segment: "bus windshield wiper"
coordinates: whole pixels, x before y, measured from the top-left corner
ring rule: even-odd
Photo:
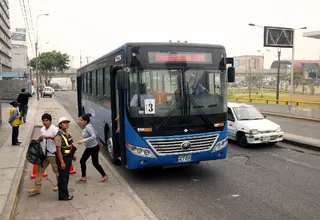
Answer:
[[[165,124],[173,114],[176,110],[182,101],[182,99],[181,99],[177,101],[170,110],[162,121],[156,128],[156,130],[157,130]]]
[[[213,124],[213,123],[202,110],[197,104],[193,98],[191,98],[191,97],[188,93],[188,98],[191,102],[201,114],[202,118],[203,119],[208,123]]]

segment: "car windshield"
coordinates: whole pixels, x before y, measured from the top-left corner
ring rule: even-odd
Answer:
[[[264,117],[255,107],[251,106],[247,106],[243,107],[233,107],[235,115],[237,118],[237,120],[259,120],[264,119]]]

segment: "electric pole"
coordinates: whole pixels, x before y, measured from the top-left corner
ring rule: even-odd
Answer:
[[[279,94],[280,78],[280,69],[281,65],[280,61],[281,53],[281,48],[278,48],[278,64],[277,75],[277,79],[276,84],[277,82],[276,93],[276,104],[279,104]]]
[[[82,65],[82,54],[80,50],[80,68]]]

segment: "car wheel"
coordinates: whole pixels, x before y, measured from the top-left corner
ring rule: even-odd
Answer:
[[[242,132],[238,132],[237,137],[237,142],[240,147],[247,147],[248,145],[248,144],[245,134]]]

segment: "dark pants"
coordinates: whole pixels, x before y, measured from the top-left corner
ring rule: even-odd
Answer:
[[[66,166],[66,168],[65,169],[61,169],[61,164],[58,158],[56,158],[57,160],[58,172],[59,170],[58,182],[59,200],[61,199],[63,200],[68,199],[69,195],[68,188],[69,177],[71,164],[72,164],[73,157],[70,153],[69,155],[63,157],[64,162]]]
[[[20,103],[20,107],[19,107],[22,119],[25,121],[26,121],[27,114],[28,110],[28,105],[21,105]]]
[[[86,148],[80,160],[82,175],[82,177],[86,177],[86,162],[91,155],[93,165],[98,171],[102,176],[102,177],[106,176],[106,174],[103,169],[99,163],[99,156],[98,158],[99,150],[100,150],[98,144],[96,147],[92,148]]]
[[[12,126],[12,145],[17,145],[18,143],[19,128],[19,126]]]

